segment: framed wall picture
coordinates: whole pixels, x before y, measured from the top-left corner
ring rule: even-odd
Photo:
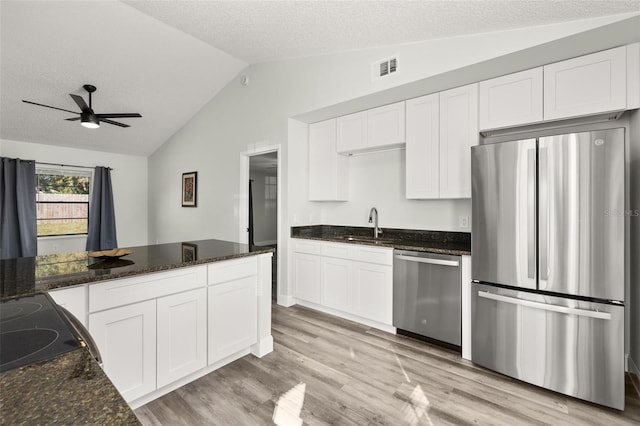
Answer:
[[[197,207],[197,173],[195,170],[194,172],[182,173],[182,207]]]
[[[197,244],[186,243],[182,243],[182,262],[184,263],[193,262],[197,260]]]

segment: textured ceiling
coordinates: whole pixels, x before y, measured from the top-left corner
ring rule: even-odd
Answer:
[[[122,153],[149,155],[175,133],[248,64],[288,58],[312,56],[365,48],[552,23],[640,11],[640,1],[535,1],[257,1],[14,1],[0,0],[0,138]],[[87,83],[98,86],[93,101],[96,112],[140,112],[144,118],[119,120],[132,126],[125,129],[105,124],[95,130],[85,129],[76,122],[67,122],[68,113],[21,103],[23,99],[71,110],[78,108],[67,94],[86,95],[81,86]]]
[[[289,58],[319,55],[366,48],[517,28],[640,11],[640,0],[606,0],[494,0],[364,1],[245,1],[124,0],[131,6],[249,63],[254,63]]]

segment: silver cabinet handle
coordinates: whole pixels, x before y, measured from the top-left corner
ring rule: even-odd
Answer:
[[[607,312],[602,312],[580,309],[548,304],[500,295],[484,291],[478,291],[478,296],[484,298],[498,301],[532,308],[561,313],[599,319],[610,320],[611,318],[611,314]]]
[[[539,205],[539,277],[542,282],[548,280],[549,270],[548,260],[549,238],[549,222],[550,218],[549,207],[549,201],[548,150],[547,146],[540,146],[539,151],[539,161],[538,165],[539,169],[538,175]]]
[[[429,264],[447,266],[451,266],[458,267],[460,262],[456,261],[439,259],[426,258],[409,256],[399,255],[394,256],[396,259]]]
[[[527,151],[527,248],[528,278],[532,279],[536,279],[536,203],[536,153],[535,146]]]

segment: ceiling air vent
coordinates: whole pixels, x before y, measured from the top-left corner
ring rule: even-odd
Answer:
[[[397,73],[398,67],[398,63],[397,56],[393,56],[395,57],[388,58],[375,62],[372,66],[372,81],[375,81],[385,77],[387,77]]]

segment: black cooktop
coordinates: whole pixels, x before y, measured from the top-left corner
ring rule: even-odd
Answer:
[[[47,294],[36,294],[36,295],[0,301],[0,372],[5,371],[39,361],[45,360],[70,351],[80,347],[78,341],[63,318],[55,307],[55,303]]]

